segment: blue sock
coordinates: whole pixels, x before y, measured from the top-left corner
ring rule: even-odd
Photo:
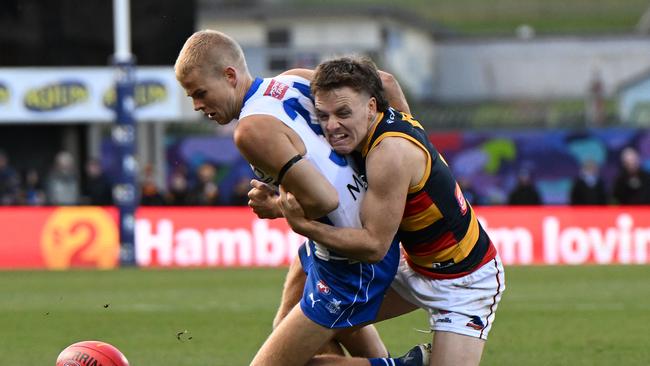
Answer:
[[[372,359],[368,359],[370,363],[371,366],[401,366],[403,365],[401,361],[402,360],[390,358],[370,358]]]

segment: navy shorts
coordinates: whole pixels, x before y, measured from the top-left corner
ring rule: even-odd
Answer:
[[[353,261],[336,257],[325,260],[315,254],[316,250],[314,242],[310,240],[300,247],[299,256],[303,269],[307,275],[303,296],[300,302],[301,309],[306,316],[313,321],[327,328],[347,328],[375,320],[386,291],[390,286],[395,276],[399,264],[400,256],[399,241],[394,239],[388,252],[382,261],[372,264]]]

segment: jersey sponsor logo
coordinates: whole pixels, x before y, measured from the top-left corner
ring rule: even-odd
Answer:
[[[395,122],[395,114],[392,108],[388,110],[389,115],[387,120],[386,122],[387,124],[391,124]]]
[[[338,314],[336,313],[340,312],[340,306],[342,301],[338,300],[334,298],[334,299],[327,304],[326,307],[329,312],[333,314]]]
[[[264,93],[265,96],[270,96],[279,100],[283,99],[288,89],[288,85],[282,83],[272,79],[269,85]]]
[[[453,258],[443,262],[434,262],[431,264],[431,268],[434,269],[440,269],[449,267],[455,264]]]
[[[481,330],[485,327],[480,317],[476,316],[470,316],[470,321],[465,325],[476,330]]]
[[[463,195],[462,191],[457,183],[456,184],[455,191],[455,195],[456,199],[458,202],[461,212],[463,216],[467,213],[468,208],[467,203]]]
[[[309,298],[311,302],[311,307],[314,308],[315,304],[320,301],[322,300],[320,299],[316,299],[314,298],[314,294],[312,291],[309,295]]]
[[[444,318],[438,319],[437,318],[435,322],[438,323],[452,323],[452,320],[450,318],[446,317]]]
[[[366,175],[360,175],[358,176],[355,174],[352,175],[354,185],[350,184],[347,184],[347,188],[349,192],[354,200],[355,202],[357,199],[357,194],[356,196],[354,192],[355,192],[360,195],[361,195],[361,191],[363,188],[364,192],[367,188],[367,182],[365,176]]]
[[[326,294],[330,294],[331,291],[329,287],[323,280],[319,280],[316,285],[317,288],[319,292],[328,295]]]

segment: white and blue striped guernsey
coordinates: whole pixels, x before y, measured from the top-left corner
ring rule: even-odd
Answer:
[[[307,80],[297,76],[284,75],[269,79],[256,78],[245,96],[239,119],[254,115],[268,115],[281,121],[299,135],[305,145],[306,153],[303,157],[311,162],[337,190],[339,198],[339,207],[321,221],[339,227],[361,227],[359,214],[361,202],[365,194],[366,184],[351,159],[334,152],[324,137],[315,114],[313,97]],[[300,305],[305,315],[313,321],[328,328],[351,327],[374,319],[387,289],[393,280],[399,260],[399,244],[395,239],[386,257],[378,263],[371,264],[350,260],[310,240],[300,250],[299,257],[307,277]],[[274,182],[275,178],[253,167],[259,178],[268,183]]]
[[[313,98],[310,91],[309,81],[301,77],[289,75],[285,75],[272,78],[264,79],[256,78],[245,97],[242,110],[239,119],[252,115],[269,115],[281,121],[299,135],[305,145],[306,153],[303,157],[311,162],[337,190],[339,198],[339,207],[328,215],[329,223],[341,227],[361,227],[359,216],[360,203],[365,193],[365,183],[358,173],[353,161],[349,158],[334,152],[326,140],[315,114]],[[257,175],[268,183],[272,180],[269,175],[254,167]]]

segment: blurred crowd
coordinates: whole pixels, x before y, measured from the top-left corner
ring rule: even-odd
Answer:
[[[613,182],[606,182],[600,172],[600,167],[596,161],[587,159],[583,162],[580,170],[573,179],[568,194],[568,205],[606,205],[610,204],[627,205],[650,205],[650,174],[642,168],[640,155],[634,148],[628,147],[621,151],[619,171]],[[508,195],[506,205],[541,205],[545,204],[534,179],[534,173],[527,167],[523,167],[518,171],[516,184]],[[487,201],[478,195],[472,186],[472,181],[459,179],[459,183],[467,200],[474,205],[485,205]]]
[[[74,156],[66,151],[59,152],[55,157],[50,170],[44,175],[32,168],[20,173],[12,167],[10,159],[5,152],[0,151],[0,205],[28,205],[32,206],[55,205],[112,205],[112,181],[104,172],[99,160],[91,159],[86,162],[82,177],[77,174]],[[249,177],[240,177],[231,193],[225,196],[221,194],[219,186],[218,167],[205,162],[193,172],[184,167],[177,168],[170,173],[166,190],[156,182],[154,169],[149,166],[142,168],[140,204],[147,206],[216,206],[221,205],[242,206],[248,203]],[[569,205],[605,205],[609,204],[632,205],[650,205],[650,174],[643,170],[638,152],[629,146],[621,152],[619,172],[613,182],[605,182],[600,173],[600,166],[594,160],[586,160],[572,182],[569,195]],[[510,205],[539,205],[544,203],[535,183],[532,171],[523,167],[518,173],[516,185],[509,193],[506,203]],[[458,179],[467,200],[474,205],[489,204],[474,191],[471,180]]]
[[[74,155],[63,150],[56,155],[48,172],[43,174],[35,169],[28,169],[22,173],[13,168],[9,156],[0,150],[0,205],[8,206],[17,205],[42,206],[94,205],[105,206],[113,204],[112,191],[112,179],[104,172],[99,159],[89,159],[84,166],[83,174],[78,174]],[[220,192],[218,182],[217,167],[211,164],[204,163],[193,173],[181,167],[170,174],[167,190],[156,182],[153,168],[148,166],[143,169],[140,184],[141,191],[140,204],[151,206],[192,206],[247,205],[250,177],[242,177],[228,196],[224,197]]]

